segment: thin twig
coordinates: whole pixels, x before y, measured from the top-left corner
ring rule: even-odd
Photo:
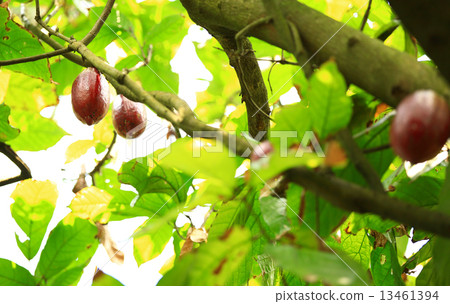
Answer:
[[[26,57],[13,59],[10,60],[0,61],[0,66],[5,66],[23,63],[36,61],[38,60],[51,58],[60,55],[70,52],[72,50],[68,47],[60,49],[50,52],[33,56]]]
[[[368,6],[366,10],[360,27],[360,30],[362,33],[367,22],[368,18],[369,17],[372,3],[372,0],[369,0]]]
[[[51,19],[52,18],[56,15],[62,6],[61,5],[57,5],[45,18],[44,22],[48,24],[48,23]],[[45,15],[44,13],[43,18]]]
[[[89,45],[90,42],[94,39],[101,29],[106,20],[110,14],[113,6],[115,2],[115,0],[108,0],[101,14],[98,18],[95,24],[89,32],[81,41],[85,46]]]
[[[283,65],[291,65],[300,66],[301,64],[299,63],[290,61],[283,59],[278,60],[274,59],[260,58],[256,58],[256,60],[261,61],[265,61],[269,62],[276,63]],[[245,57],[245,55],[242,56]]]
[[[363,151],[364,154],[368,154],[384,150],[391,148],[391,145],[389,144],[385,144],[383,145],[371,148],[365,149]]]
[[[186,240],[186,238],[182,236],[180,232],[178,227],[177,227],[175,223],[174,222],[174,226],[175,230],[181,239]]]
[[[103,165],[104,165],[105,161],[108,160],[112,149],[116,141],[117,133],[114,131],[113,139],[112,140],[105,155],[104,156],[97,164],[94,168],[89,174],[91,176],[93,185],[95,186],[95,181],[94,177],[95,173],[98,173]]]
[[[54,6],[55,4],[55,0],[52,0],[44,14],[42,14],[42,17],[45,17],[50,11]]]
[[[139,61],[134,67],[130,68],[124,70],[124,72],[128,74],[129,73],[137,70],[140,68],[145,66],[149,64],[151,60],[153,51],[153,47],[154,46],[150,45],[149,46],[148,52],[146,56],[143,56],[144,60],[143,61]]]
[[[268,74],[267,78],[269,86],[270,91],[273,96],[273,89],[271,84],[270,77],[272,71],[274,67],[277,63],[275,62],[274,61],[270,68]]]

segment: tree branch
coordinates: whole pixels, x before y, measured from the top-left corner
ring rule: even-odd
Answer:
[[[228,56],[231,66],[235,69],[241,88],[242,99],[245,103],[247,110],[248,127],[250,135],[255,138],[260,131],[265,132],[264,136],[261,140],[266,139],[270,123],[269,119],[270,110],[268,102],[267,91],[263,78],[250,41],[246,38],[240,38],[242,49],[241,51],[234,36],[229,37],[217,36],[217,39]]]
[[[347,155],[360,173],[367,182],[370,187],[375,191],[382,193],[384,193],[384,188],[377,173],[357,144],[354,140],[351,132],[347,129],[342,129],[344,130],[339,131],[337,135],[339,139],[343,145],[346,151]]]
[[[410,0],[406,2],[398,0],[390,0],[389,3],[400,18],[403,24],[411,34],[415,36],[428,55],[436,64],[441,72],[450,84],[450,60],[448,59],[450,48],[450,20],[449,16],[450,8],[450,1],[446,0],[434,0],[431,6],[429,1],[417,0]]]
[[[357,30],[343,24],[295,0],[279,0],[278,5],[283,14],[297,29],[307,53],[314,54],[312,60],[316,65],[327,61],[333,57],[348,83],[353,83],[388,104],[395,107],[403,97],[414,91],[421,89],[431,89],[442,95],[450,102],[450,88],[436,70],[425,64],[416,61],[414,57],[384,45],[380,40],[371,38]],[[223,0],[219,1],[201,0],[181,0],[192,20],[214,34],[229,35],[238,31],[253,21],[271,14],[265,10],[262,1],[250,0]],[[272,23],[266,23],[252,29],[248,34],[293,53],[295,52],[295,46],[287,44]]]
[[[360,30],[362,32],[363,32],[369,16],[370,14],[372,4],[372,0],[369,0],[367,9],[366,10],[361,23]]]
[[[107,151],[103,158],[100,160],[94,168],[89,174],[91,176],[93,185],[95,186],[95,181],[94,177],[95,173],[98,173],[105,162],[110,156],[111,151],[116,141],[117,135],[117,134],[114,130],[113,134],[113,138],[109,146],[108,147]]]
[[[68,53],[66,58],[74,62],[83,66],[93,66],[103,73],[109,82],[115,87],[118,92],[137,102],[145,103],[151,109],[160,117],[171,122],[174,127],[182,129],[191,136],[210,138],[214,138],[220,140],[232,151],[239,155],[248,155],[254,147],[245,139],[216,128],[207,125],[196,118],[193,112],[184,100],[173,94],[162,92],[146,92],[139,83],[132,80],[127,74],[108,65],[104,60],[93,53],[82,43],[58,33],[59,35],[63,36],[63,40],[70,40],[69,47],[82,55],[82,57]],[[38,28],[25,20],[25,23],[29,29],[45,42],[55,49],[59,49],[63,47],[50,37],[40,32]],[[52,35],[54,30],[49,27],[49,31]],[[156,100],[155,96],[161,99]],[[176,109],[176,113],[172,111]]]
[[[97,20],[95,24],[89,32],[81,41],[83,44],[87,46],[94,39],[101,29],[106,20],[110,14],[113,6],[115,2],[115,0],[108,0],[101,14]]]
[[[31,175],[30,169],[28,167],[16,153],[10,146],[2,142],[0,142],[0,152],[2,153],[10,159],[21,171],[20,175],[19,175],[15,177],[3,180],[0,181],[0,186],[2,186],[23,180],[33,177]]]
[[[298,184],[315,193],[337,207],[350,211],[361,213],[371,213],[379,215],[384,218],[389,218],[411,226],[417,229],[422,229],[445,237],[450,238],[450,216],[439,212],[407,203],[391,197],[383,193],[367,189],[341,179],[329,174],[314,172],[306,168],[297,168],[286,171],[287,178],[291,181]]]
[[[26,57],[13,59],[9,60],[0,61],[0,67],[5,66],[17,64],[29,62],[36,61],[38,60],[51,58],[56,56],[64,54],[71,51],[71,49],[67,47],[63,48],[50,52],[33,56]]]

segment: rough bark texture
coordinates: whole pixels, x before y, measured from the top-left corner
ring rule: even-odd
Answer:
[[[262,131],[266,133],[262,139],[266,139],[270,123],[269,118],[270,109],[268,102],[267,92],[261,72],[250,42],[247,38],[242,39],[242,43],[244,54],[239,54],[240,50],[237,49],[237,45],[234,36],[230,37],[225,37],[221,36],[218,40],[227,54],[230,61],[230,65],[234,67],[240,83],[242,98],[246,105],[248,122],[249,132],[252,137],[256,137],[258,132]]]
[[[445,81],[436,70],[431,67],[416,61],[414,57],[386,46],[380,41],[369,37],[361,32],[334,20],[294,0],[284,0],[279,2],[279,7],[286,19],[296,26],[304,46],[309,54],[315,55],[313,61],[318,64],[334,58],[347,81],[360,87],[392,106],[396,106],[404,96],[418,89],[432,89],[444,96],[450,102],[450,90]],[[249,24],[263,17],[268,17],[271,12],[267,12],[261,0],[181,0],[193,21],[204,27],[213,34],[232,35]],[[291,52],[296,52],[295,47],[283,39],[272,22],[256,27],[249,31],[249,35],[253,36]]]

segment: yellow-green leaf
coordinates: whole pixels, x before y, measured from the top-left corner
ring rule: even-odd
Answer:
[[[112,122],[111,111],[109,111],[107,115],[97,124],[94,126],[94,130],[93,137],[94,135],[94,140],[99,142],[105,145],[105,146],[109,146],[110,145],[113,138],[113,134],[114,130]]]
[[[79,191],[73,199],[69,207],[72,211],[74,215],[84,219],[93,219],[97,216],[106,211],[108,205],[113,198],[111,194],[94,186],[86,187]]]
[[[79,140],[69,145],[69,146],[66,151],[66,164],[71,162],[77,159],[86,153],[89,149],[95,145],[95,141],[93,140]]]
[[[37,181],[29,179],[18,184],[11,196],[15,201],[11,206],[11,213],[16,222],[26,235],[29,238],[23,242],[20,241],[16,234],[16,239],[18,246],[27,259],[32,259],[38,252],[48,225],[52,217],[58,195],[57,188],[55,184],[49,181]]]

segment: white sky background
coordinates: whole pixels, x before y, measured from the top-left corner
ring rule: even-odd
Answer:
[[[43,249],[49,233],[56,225],[71,210],[67,208],[74,196],[72,189],[80,172],[82,163],[86,166],[86,171],[90,172],[105,152],[97,157],[94,148],[90,149],[87,154],[69,164],[65,164],[65,151],[70,144],[80,139],[92,139],[93,127],[82,124],[73,114],[70,96],[60,96],[60,102],[57,106],[44,109],[41,114],[46,117],[51,117],[54,111],[54,118],[60,127],[72,135],[65,136],[54,146],[44,151],[34,152],[19,151],[18,154],[30,168],[34,179],[39,180],[51,180],[57,184],[59,195],[56,208],[41,247]],[[159,270],[163,265],[173,254],[172,239],[160,256],[142,265],[138,268],[133,255],[133,242],[129,238],[135,230],[146,218],[138,218],[109,223],[109,229],[112,237],[125,255],[125,264],[119,265],[109,262],[109,258],[101,245],[86,269],[80,281],[79,286],[90,285],[96,266],[117,279],[126,285],[135,286],[151,286],[156,284],[161,277]],[[203,65],[197,56],[192,41],[203,42],[210,38],[207,32],[194,25],[189,30],[188,34],[183,41],[177,54],[171,62],[173,70],[179,74],[179,96],[186,100],[193,110],[196,105],[196,97],[195,93],[206,90],[213,76]],[[41,251],[30,262],[25,258],[16,243],[15,233],[19,234],[22,242],[26,237],[15,222],[10,213],[10,206],[14,201],[9,197],[18,183],[0,187],[0,258],[8,259],[26,268],[33,274]],[[159,118],[152,112],[148,111],[148,118],[150,125],[142,136],[134,140],[125,140],[119,136],[112,152],[115,160],[106,166],[118,170],[123,162],[137,157],[146,155],[170,143],[160,138],[165,138],[167,129],[161,132],[161,136],[153,136],[154,128],[165,128],[169,124]],[[20,171],[4,155],[0,153],[0,179],[16,176]],[[293,87],[289,92],[282,96],[281,103],[285,105],[299,101],[296,91]],[[190,213],[195,225],[200,226],[207,208],[200,208],[194,212]],[[113,43],[107,50],[107,59],[113,66],[119,53]],[[408,246],[408,256],[419,249],[421,245]],[[183,225],[188,220],[181,215],[177,221],[178,226]],[[261,68],[268,68],[268,64],[262,61]],[[232,111],[232,107],[227,108],[227,112]]]

